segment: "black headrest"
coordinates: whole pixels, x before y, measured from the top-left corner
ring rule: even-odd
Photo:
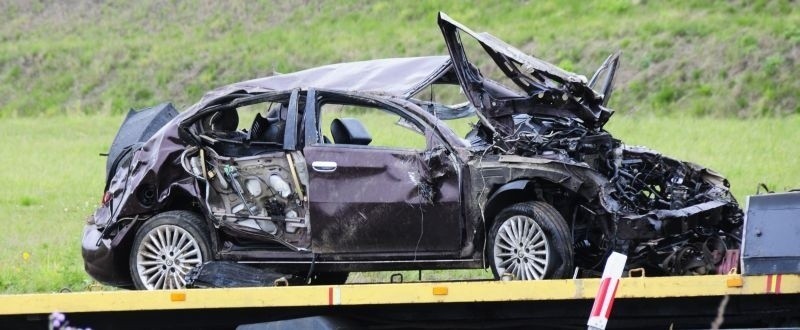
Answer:
[[[371,136],[363,125],[356,118],[337,118],[332,121],[330,129],[335,144],[369,145],[372,140]]]
[[[280,122],[277,117],[264,117],[257,113],[251,128],[250,135],[250,141],[256,141],[282,143],[280,142],[283,141],[284,127],[284,123]]]
[[[212,114],[209,120],[209,126],[212,130],[217,131],[236,131],[238,127],[239,122],[239,118],[238,113],[235,109],[225,109]]]

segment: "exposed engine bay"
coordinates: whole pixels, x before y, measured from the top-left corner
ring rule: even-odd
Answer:
[[[602,128],[614,112],[608,106],[621,53],[611,54],[590,79],[562,69],[529,55],[486,33],[478,33],[441,13],[439,20],[452,58],[466,95],[475,107],[480,121],[466,138],[478,159],[488,155],[511,155],[534,159],[529,170],[550,159],[547,171],[560,172],[560,181],[548,188],[558,191],[560,183],[571,180],[583,194],[556,192],[551,204],[562,204],[560,210],[566,219],[571,217],[576,264],[580,268],[596,271],[604,259],[614,250],[628,255],[628,269],[642,268],[650,274],[703,274],[728,271],[722,264],[733,265],[740,242],[743,214],[729,188],[728,181],[715,172],[693,164],[669,158],[646,148],[627,146]],[[484,76],[470,61],[463,41],[477,42],[520,93]]]
[[[583,212],[575,217],[584,218],[573,223],[573,235],[578,267],[594,270],[613,248],[629,255],[629,269],[642,268],[654,275],[710,274],[730,271],[720,266],[728,252],[739,248],[743,214],[728,188],[728,181],[716,173],[694,164],[669,158],[647,148],[626,146],[605,130],[586,128],[579,119],[539,115],[515,114],[514,118],[514,133],[500,139],[479,123],[467,137],[473,151],[477,155],[493,154],[543,158],[588,168],[598,172],[609,180],[602,189],[601,203],[613,214],[604,215],[594,211]],[[614,225],[604,231],[601,223],[610,218]]]
[[[225,230],[236,232],[238,237],[242,235],[260,241],[274,241],[295,250],[301,250],[307,248],[311,242],[308,233],[308,215],[304,194],[307,178],[302,154],[277,151],[249,157],[227,157],[216,154],[212,149],[206,148],[202,154],[195,149],[187,150],[182,159],[185,168],[197,178],[206,182],[206,205],[217,225]]]

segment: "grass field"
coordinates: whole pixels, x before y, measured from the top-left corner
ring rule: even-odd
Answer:
[[[705,115],[746,117],[800,113],[796,95],[800,87],[797,68],[800,63],[800,7],[796,1],[646,1],[642,0],[488,1],[435,0],[431,1],[301,1],[283,0],[261,1],[104,1],[0,0],[0,95],[0,117],[72,113],[123,113],[129,107],[139,108],[167,100],[186,106],[211,88],[241,80],[337,62],[386,57],[431,55],[447,53],[435,20],[439,9],[479,31],[488,31],[525,51],[584,75],[590,75],[610,52],[623,51],[618,90],[610,105],[624,113],[687,113]]]
[[[101,196],[105,160],[97,154],[106,151],[122,118],[118,116],[87,115],[49,118],[17,118],[0,120],[0,141],[4,147],[0,149],[0,213],[5,217],[0,235],[0,292],[45,292],[63,289],[84,290],[92,282],[83,271],[80,253],[80,237],[84,220],[93,210]],[[611,119],[608,129],[629,144],[648,145],[667,154],[709,166],[728,176],[739,200],[754,192],[758,183],[763,182],[777,190],[800,186],[800,143],[800,115],[777,119],[755,119],[751,120],[630,116]],[[423,280],[461,277],[489,276],[485,271],[462,272],[423,272]],[[387,281],[389,273],[352,275],[350,281],[380,280]],[[453,128],[462,133],[469,128],[463,123]],[[416,272],[404,272],[406,280],[416,278]]]

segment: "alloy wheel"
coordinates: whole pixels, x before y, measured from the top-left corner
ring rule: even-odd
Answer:
[[[493,242],[494,262],[498,274],[512,274],[516,280],[538,280],[544,278],[549,263],[549,243],[542,228],[530,217],[518,215],[508,219],[501,225]]]
[[[138,277],[148,290],[159,289],[180,289],[186,287],[185,276],[189,270],[203,263],[203,256],[199,245],[195,238],[187,231],[179,226],[171,225],[161,225],[150,230],[146,235],[139,246],[136,255],[136,264]]]

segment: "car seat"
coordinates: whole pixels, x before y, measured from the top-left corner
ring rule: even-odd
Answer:
[[[335,118],[331,124],[330,131],[335,144],[368,145],[373,139],[361,122],[354,118]]]

